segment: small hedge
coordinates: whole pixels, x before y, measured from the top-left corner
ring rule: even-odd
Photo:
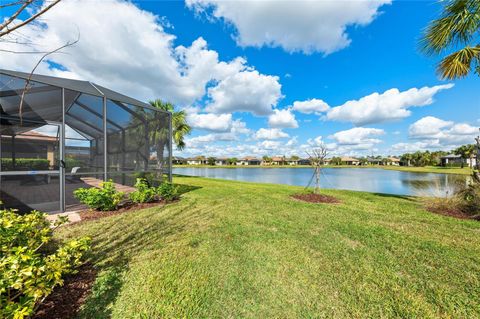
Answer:
[[[1,167],[2,171],[6,171],[19,170],[21,171],[26,170],[48,170],[50,165],[49,159],[41,159],[19,158],[15,159],[15,166],[11,158],[1,158]]]
[[[110,179],[109,181],[101,183],[100,188],[80,188],[74,191],[74,195],[81,203],[86,204],[89,208],[102,211],[107,211],[116,210],[119,204],[124,197],[124,193],[116,191],[114,184]]]
[[[75,268],[82,263],[81,259],[85,252],[90,249],[90,238],[86,237],[70,241],[62,245],[55,250],[47,250],[45,246],[51,242],[53,230],[46,218],[46,214],[35,211],[25,215],[17,215],[14,210],[0,210],[0,318],[11,318],[20,319],[32,316],[38,306],[52,291],[58,285],[63,285],[63,277],[67,274],[75,273]],[[67,218],[62,218],[54,225],[57,227],[66,222]]]

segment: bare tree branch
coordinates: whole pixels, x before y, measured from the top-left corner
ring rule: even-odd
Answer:
[[[65,48],[73,45],[77,43],[80,39],[80,35],[79,34],[77,38],[75,41],[71,42],[70,41],[58,48],[52,51],[50,51],[44,54],[38,61],[30,73],[26,81],[25,80],[25,85],[23,90],[21,96],[19,107],[19,113],[20,123],[22,126],[23,119],[22,112],[23,114],[23,109],[24,99],[25,95],[29,89],[29,85],[35,71],[42,61],[48,56],[52,54],[56,53]]]
[[[318,195],[320,188],[320,176],[322,167],[325,163],[325,160],[328,154],[327,146],[322,143],[321,143],[318,148],[313,148],[310,152],[306,152],[309,157],[310,165],[314,168],[314,172],[312,178],[312,179],[315,178],[315,182],[314,193]],[[309,186],[308,184],[307,187]]]
[[[16,25],[11,28],[8,27],[14,20],[29,4],[33,3],[34,0],[24,0],[26,1],[17,12],[4,23],[0,27],[0,38],[26,25],[33,21],[45,13],[61,1],[62,0],[55,0],[47,6],[41,9],[37,12],[27,19]]]

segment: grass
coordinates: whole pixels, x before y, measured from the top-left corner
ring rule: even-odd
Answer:
[[[357,168],[359,169],[370,168],[391,170],[411,172],[426,173],[436,173],[453,174],[470,175],[473,171],[468,167],[461,168],[451,167],[442,167],[436,166],[416,167],[394,166],[367,165],[365,166],[350,165],[325,165],[324,168]],[[175,165],[172,167],[177,168],[193,167],[200,168],[232,168],[230,169],[239,168],[306,168],[312,168],[308,165],[273,165],[269,166],[255,165],[247,165],[243,166],[229,165],[214,166],[208,165]]]
[[[415,198],[347,191],[323,190],[324,194],[334,196],[341,200],[342,204],[310,204],[290,199],[290,195],[303,190],[294,186],[248,183],[189,177],[177,177],[174,181],[182,185],[183,194],[181,201],[161,207],[147,209],[65,227],[57,234],[60,239],[85,235],[93,236],[92,260],[99,272],[92,294],[79,314],[81,318],[319,318],[327,317],[346,318],[394,317],[403,318],[471,318],[480,317],[480,222],[459,220],[426,212]]]

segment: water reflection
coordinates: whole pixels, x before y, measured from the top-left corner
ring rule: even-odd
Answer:
[[[321,187],[328,188],[354,190],[381,193],[404,195],[427,196],[444,196],[452,193],[455,188],[466,183],[466,177],[460,175],[429,173],[419,173],[367,168],[326,168],[322,170]],[[178,167],[173,169],[173,173],[185,175],[254,182],[306,186],[311,179],[313,170],[309,168],[213,168]]]

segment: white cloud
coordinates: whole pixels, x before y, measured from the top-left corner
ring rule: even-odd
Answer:
[[[329,110],[329,106],[327,103],[320,99],[309,99],[311,100],[301,101],[295,101],[293,104],[293,110],[303,113],[308,114],[314,113],[318,115],[323,112],[325,112]]]
[[[455,123],[452,121],[447,121],[431,116],[427,116],[410,125],[409,130],[409,136],[433,148],[441,148],[445,149],[454,148],[463,144],[470,144],[474,143],[474,139],[478,132],[478,128],[472,126],[466,123]]]
[[[328,54],[342,49],[348,46],[351,41],[346,31],[348,26],[364,26],[370,24],[378,14],[379,8],[385,4],[389,4],[391,0],[378,0],[370,1],[366,0],[348,1],[276,1],[274,4],[268,1],[231,1],[209,0],[186,0],[187,6],[201,13],[207,13],[208,17],[220,19],[234,26],[236,30],[235,38],[238,45],[259,47],[263,46],[276,47],[281,47],[288,52],[296,52],[300,51],[306,53],[321,52]]]
[[[450,121],[445,121],[432,116],[428,116],[421,119],[410,125],[409,129],[409,133],[410,137],[418,138],[427,137],[431,138],[436,136],[440,133],[443,128],[452,126],[454,122]]]
[[[342,105],[332,108],[327,114],[327,119],[331,120],[351,122],[357,125],[363,125],[375,123],[379,123],[406,118],[411,115],[410,107],[417,107],[429,105],[434,102],[433,98],[439,91],[452,88],[454,84],[447,84],[430,87],[424,87],[419,89],[413,88],[401,92],[396,88],[388,90],[380,94],[377,92],[361,98],[362,99],[348,101]]]
[[[282,144],[278,141],[274,141],[266,140],[258,144],[258,146],[266,150],[278,150]]]
[[[260,74],[241,57],[234,58],[230,61],[220,61],[217,52],[209,49],[206,41],[200,37],[193,41],[190,46],[174,46],[175,36],[164,30],[165,19],[139,8],[129,1],[119,0],[100,1],[64,0],[42,16],[42,24],[29,24],[21,30],[22,41],[31,41],[34,48],[27,48],[14,43],[2,42],[2,49],[23,51],[32,49],[41,51],[52,50],[80,36],[79,42],[73,46],[63,49],[61,53],[50,55],[37,69],[37,73],[92,81],[131,96],[144,100],[159,98],[184,106],[189,105],[204,98],[209,85],[214,106],[231,110],[246,108],[257,113],[269,114],[281,95],[277,77]],[[29,54],[12,54],[2,51],[0,55],[0,67],[22,71],[29,71],[37,61],[36,57]],[[250,95],[245,103],[243,95],[241,102],[237,105],[234,100],[247,91]],[[54,68],[47,62],[51,62],[63,68]],[[238,92],[226,86],[234,85]],[[253,100],[257,100],[257,105],[253,106]],[[216,113],[230,113],[228,110]]]
[[[370,128],[356,127],[351,129],[337,132],[330,136],[329,138],[335,140],[338,145],[344,146],[348,146],[352,149],[369,149],[373,147],[373,146],[382,142],[383,141],[377,138],[377,137],[385,133],[383,129]]]
[[[282,129],[275,128],[269,129],[261,128],[256,132],[255,137],[257,139],[272,140],[289,137],[289,135],[281,130]]]
[[[220,114],[218,115],[209,113],[205,114],[191,113],[187,113],[187,121],[193,128],[224,132],[230,130],[232,126],[232,114]]]
[[[273,114],[269,115],[268,122],[271,128],[297,128],[298,126],[298,122],[296,121],[295,116],[291,111],[290,109],[286,109],[278,110],[280,109],[275,109]]]
[[[220,81],[217,86],[208,89],[208,94],[212,101],[207,107],[206,110],[213,113],[244,112],[250,112],[256,115],[267,115],[272,113],[272,107],[275,107],[281,97],[281,86],[279,82],[279,78],[275,76],[264,75],[255,70],[251,71],[245,71],[239,72]]]

